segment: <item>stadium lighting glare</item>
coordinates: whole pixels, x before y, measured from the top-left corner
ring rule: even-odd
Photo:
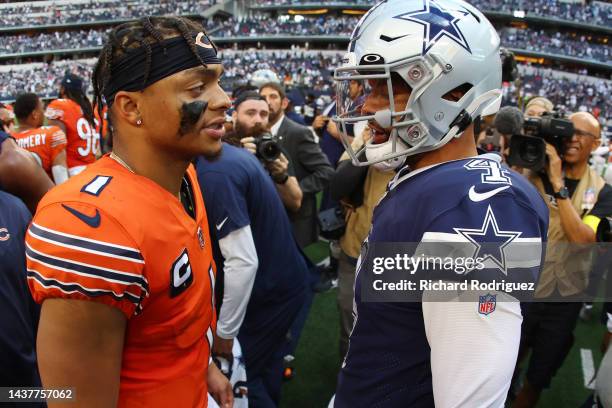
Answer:
[[[320,9],[302,10],[298,10],[290,9],[289,11],[288,9],[288,14],[293,15],[318,15],[327,14],[329,10],[327,9]]]
[[[525,12],[525,11],[520,10],[516,10],[513,12],[513,16],[516,18],[525,18],[526,13]]]
[[[342,10],[343,15],[344,14],[351,15],[362,15],[366,13],[368,11],[364,10],[358,10],[344,9],[346,10]]]

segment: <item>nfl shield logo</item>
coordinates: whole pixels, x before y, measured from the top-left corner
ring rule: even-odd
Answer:
[[[483,315],[488,315],[494,312],[496,307],[496,295],[487,294],[483,296],[479,296],[478,312]]]

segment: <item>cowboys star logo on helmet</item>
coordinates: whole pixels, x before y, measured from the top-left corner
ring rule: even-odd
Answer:
[[[470,48],[457,24],[461,19],[470,13],[466,11],[452,10],[446,10],[433,1],[424,0],[423,9],[419,11],[414,11],[396,16],[395,18],[402,19],[415,22],[424,26],[424,37],[422,54],[426,54],[429,49],[443,36],[447,36],[471,53]]]
[[[392,0],[379,3],[363,16],[353,32],[342,66],[335,70],[334,78],[337,82],[337,115],[334,119],[342,131],[343,144],[356,165],[375,165],[380,169],[393,169],[402,165],[406,156],[418,154],[440,148],[455,137],[459,137],[476,117],[489,115],[497,112],[501,103],[501,62],[498,36],[494,28],[479,10],[461,0]],[[346,132],[349,125],[366,121],[373,135],[360,150],[354,151]],[[363,101],[358,104],[350,98],[350,84],[353,80],[360,82],[365,90]],[[398,81],[403,81],[400,85],[410,90],[408,101],[397,106],[394,98]],[[389,99],[389,108],[375,111],[368,107],[368,100],[385,96]],[[447,96],[457,90],[462,96],[457,101]],[[381,88],[387,95],[379,95]],[[386,137],[379,137],[384,131]]]

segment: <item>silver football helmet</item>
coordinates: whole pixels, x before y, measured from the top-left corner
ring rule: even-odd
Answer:
[[[259,88],[267,83],[276,83],[281,84],[281,80],[276,73],[269,69],[260,69],[252,73],[249,84],[258,88]]]
[[[356,165],[369,165],[377,163],[380,169],[393,169],[404,162],[404,157],[441,148],[454,137],[459,137],[474,118],[498,112],[501,102],[501,75],[500,40],[493,26],[479,10],[462,0],[386,0],[377,4],[362,17],[352,34],[348,49],[341,66],[335,70],[334,78],[337,82],[337,115],[334,119],[342,131],[343,144]],[[372,137],[359,151],[354,151],[347,136],[347,125],[366,120],[375,127],[384,129],[391,134],[382,142],[375,143]],[[366,107],[375,84],[385,80],[390,108],[373,112]],[[411,90],[406,106],[395,106],[392,76],[404,80]],[[351,81],[361,81],[365,91],[364,97],[355,101],[349,97]],[[452,90],[461,90],[464,94],[458,101],[447,97]],[[357,158],[365,148],[365,160]]]

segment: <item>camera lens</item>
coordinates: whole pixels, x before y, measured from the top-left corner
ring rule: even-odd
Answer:
[[[267,161],[275,161],[280,155],[280,150],[277,144],[273,141],[264,141],[261,145],[261,150],[260,150],[262,158]]]
[[[535,162],[539,157],[539,151],[538,147],[532,144],[524,144],[523,147],[521,154],[521,157],[523,157],[525,161],[530,162]]]

